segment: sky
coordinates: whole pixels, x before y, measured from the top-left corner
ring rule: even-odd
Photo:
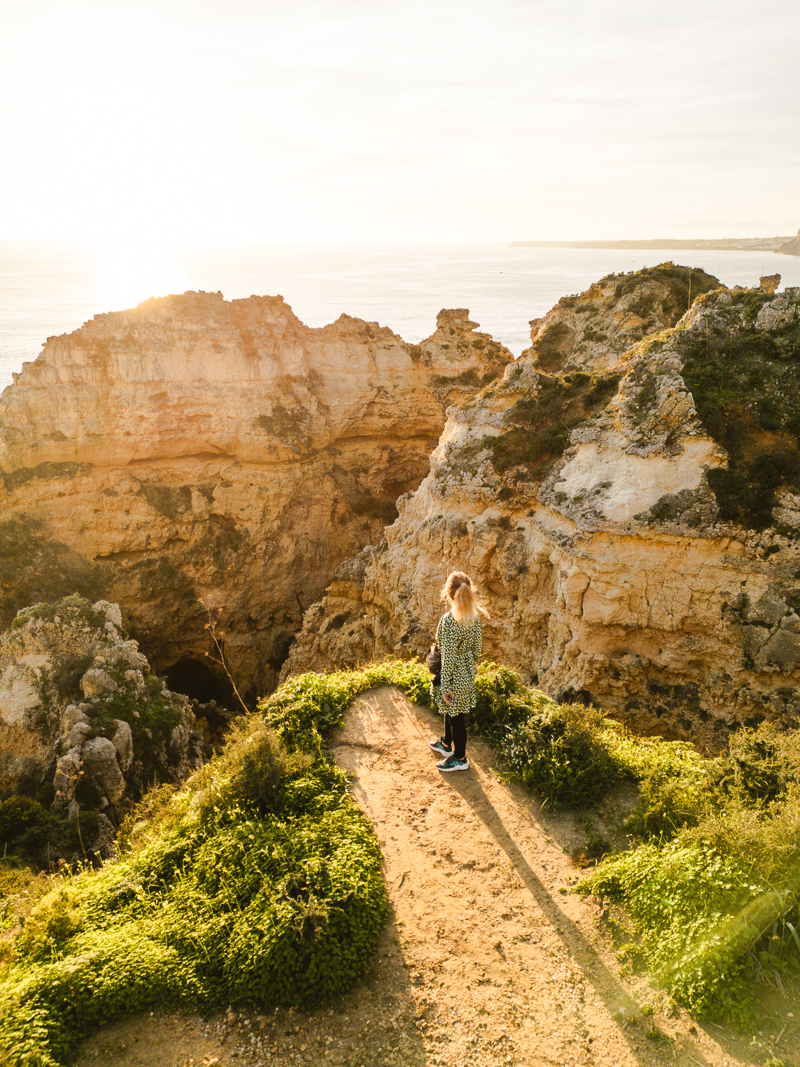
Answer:
[[[68,240],[177,243],[372,244],[674,237],[768,236],[795,233],[800,225],[800,21],[795,0],[756,4],[749,0],[604,0],[68,0],[0,0],[0,240]]]

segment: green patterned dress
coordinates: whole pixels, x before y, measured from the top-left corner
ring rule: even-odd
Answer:
[[[482,648],[482,638],[480,622],[478,617],[470,624],[460,624],[449,611],[440,620],[437,630],[436,640],[442,657],[441,680],[440,686],[431,685],[432,699],[441,713],[453,716],[467,713],[474,708],[476,703],[475,682],[476,663]],[[444,694],[454,694],[450,705],[444,703]]]

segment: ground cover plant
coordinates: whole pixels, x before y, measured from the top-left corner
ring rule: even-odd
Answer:
[[[181,786],[152,789],[124,825],[120,837],[121,859],[93,872],[63,873],[28,915],[0,961],[0,1061],[32,1067],[55,1067],[68,1061],[77,1036],[112,1019],[159,1004],[184,1002],[207,1010],[230,1003],[258,1006],[315,1004],[358,980],[370,960],[387,907],[378,847],[369,824],[347,795],[345,778],[326,755],[325,741],[357,693],[382,685],[397,684],[416,702],[429,706],[429,673],[421,663],[392,661],[358,670],[293,678],[236,725],[223,751]],[[800,742],[764,726],[737,734],[726,757],[704,760],[688,744],[635,737],[593,709],[554,702],[502,666],[479,665],[473,728],[487,739],[511,773],[549,803],[577,805],[584,812],[624,777],[638,782],[640,802],[627,823],[631,848],[605,858],[579,888],[624,905],[636,932],[631,954],[692,1011],[735,1015],[747,969],[774,970],[796,960],[800,846]],[[4,908],[3,924],[14,926],[14,909]]]
[[[763,977],[780,988],[782,969],[800,967],[800,743],[796,732],[779,732],[768,724],[733,735],[727,754],[715,760],[676,761],[670,766],[658,760],[643,780],[639,808],[629,822],[634,848],[604,859],[578,889],[623,905],[632,922],[636,940],[625,949],[632,965],[642,964],[677,999],[697,1014],[742,1023],[749,1017],[748,982]]]
[[[630,966],[641,965],[678,1000],[697,1014],[743,1022],[748,1016],[747,984],[757,977],[780,983],[780,970],[800,967],[800,738],[796,732],[782,732],[768,725],[735,733],[724,757],[704,759],[687,743],[637,737],[590,707],[558,704],[526,686],[509,670],[484,663],[478,670],[475,724],[514,775],[548,803],[573,805],[585,811],[624,778],[638,785],[638,803],[624,825],[630,847],[606,856],[578,888],[624,906],[633,929],[623,952]]]
[[[260,1005],[310,1004],[348,988],[365,971],[387,908],[378,847],[369,824],[347,795],[345,778],[326,755],[320,731],[332,727],[358,691],[395,680],[414,696],[423,697],[428,673],[418,665],[393,665],[327,677],[312,675],[293,680],[237,724],[223,751],[179,788],[163,786],[147,795],[122,829],[122,859],[97,871],[68,872],[54,880],[54,888],[31,910],[0,964],[0,1062],[48,1067],[67,1062],[77,1039],[95,1026],[155,1004],[187,1002],[207,1009],[233,1003]],[[15,915],[5,914],[4,925],[13,925]]]

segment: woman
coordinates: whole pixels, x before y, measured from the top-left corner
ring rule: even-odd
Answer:
[[[436,639],[441,655],[440,685],[432,684],[431,693],[434,702],[444,716],[444,735],[429,744],[432,749],[447,758],[437,764],[440,771],[454,771],[467,770],[470,764],[466,756],[466,716],[476,705],[475,680],[476,665],[482,646],[480,615],[488,614],[478,602],[471,585],[470,579],[464,572],[453,572],[448,577],[440,594],[449,609],[439,622]]]

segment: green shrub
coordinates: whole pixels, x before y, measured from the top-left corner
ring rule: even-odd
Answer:
[[[620,769],[599,731],[604,721],[602,715],[594,709],[579,705],[550,704],[533,712],[522,724],[509,730],[500,748],[503,759],[520,780],[545,800],[555,804],[589,804],[603,795],[620,776]]]
[[[9,845],[13,848],[14,841],[27,831],[44,825],[47,821],[48,814],[40,803],[27,797],[21,796],[13,796],[0,801],[0,848],[7,849]]]
[[[236,727],[224,751],[179,788],[152,790],[127,820],[121,840],[129,851],[122,859],[97,871],[68,876],[32,910],[14,945],[14,960],[0,971],[0,1062],[4,1048],[14,1063],[63,1064],[86,1029],[151,1005],[188,999],[194,1005],[217,1007],[233,1002],[261,1006],[313,1003],[347,989],[364,971],[372,955],[387,906],[378,846],[368,822],[347,795],[344,776],[327,758],[319,728],[331,729],[357,691],[397,681],[422,698],[429,674],[421,664],[385,665],[329,676],[308,675],[291,681]]]
[[[475,730],[483,736],[497,749],[501,744],[510,728],[516,728],[528,718],[534,708],[548,706],[553,702],[543,694],[535,690],[528,689],[513,672],[506,668],[490,662],[479,663],[476,675],[476,706],[471,716],[471,723]]]
[[[669,288],[669,295],[662,301],[662,309],[665,315],[670,315],[675,322],[701,294],[720,288],[720,281],[701,269],[686,267],[668,261],[653,267],[649,267],[622,276],[615,289],[615,298],[619,299],[623,296],[634,291],[644,283],[654,280],[660,282]]]
[[[800,319],[796,318],[773,330],[760,330],[751,325],[711,326],[703,332],[687,331],[677,336],[684,360],[683,377],[692,394],[699,418],[712,438],[728,452],[728,469],[717,468],[708,472],[708,483],[714,493],[722,519],[760,530],[770,525],[778,488],[784,485],[797,491],[800,484]],[[749,301],[744,312],[753,307],[756,313],[769,296],[745,293],[742,298]]]
[[[334,672],[326,675],[310,673],[289,680],[271,697],[260,705],[266,722],[275,728],[283,744],[292,751],[296,745],[312,747],[321,743],[320,735],[341,721],[346,709],[358,693],[383,685],[398,685],[406,691],[410,700],[429,706],[430,675],[425,666],[415,661],[406,662],[388,661],[384,663],[370,665],[361,670]]]
[[[770,805],[783,800],[800,788],[800,737],[795,733],[782,733],[770,724],[764,724],[754,730],[744,729],[731,737],[727,754],[719,763],[717,789],[729,796],[738,796],[751,806]]]
[[[629,912],[639,933],[642,957],[653,975],[692,1011],[742,1022],[747,1012],[743,978],[753,969],[772,969],[800,960],[800,938],[797,933],[800,911],[800,742],[796,732],[781,733],[766,724],[756,730],[742,730],[731,738],[728,754],[713,760],[702,759],[685,745],[637,739],[634,745],[621,734],[616,754],[641,783],[640,803],[626,826],[640,837],[652,839],[629,852],[607,859],[578,888],[620,902]]]
[[[538,388],[536,395],[524,397],[517,401],[507,415],[512,428],[505,433],[485,438],[484,444],[491,450],[493,464],[498,472],[502,473],[519,464],[529,468],[528,474],[531,479],[541,478],[564,452],[569,442],[570,431],[584,422],[608,402],[618,386],[620,374],[613,372],[591,376],[585,372],[575,371],[562,376],[539,373],[536,377]]]
[[[52,866],[57,858],[65,856],[78,857],[85,855],[85,851],[96,838],[98,823],[97,814],[92,812],[81,813],[80,821],[72,821],[64,814],[54,814],[46,810],[38,801],[25,797],[12,797],[0,802],[0,847],[4,856],[19,862],[29,863],[44,868]]]
[[[741,978],[745,969],[746,954],[766,929],[775,919],[774,910],[782,911],[786,902],[743,862],[702,844],[683,844],[678,839],[665,845],[646,844],[631,852],[602,861],[596,872],[582,882],[578,889],[624,904],[640,933],[640,950],[652,975],[693,1011],[742,1019]]]
[[[667,742],[660,738],[637,738],[620,727],[616,727],[609,741],[614,757],[623,773],[636,781],[639,788],[639,797],[635,808],[625,824],[625,829],[637,839],[669,839],[683,827],[696,824],[707,807],[709,782],[716,766],[715,761],[704,759],[687,742]]]

